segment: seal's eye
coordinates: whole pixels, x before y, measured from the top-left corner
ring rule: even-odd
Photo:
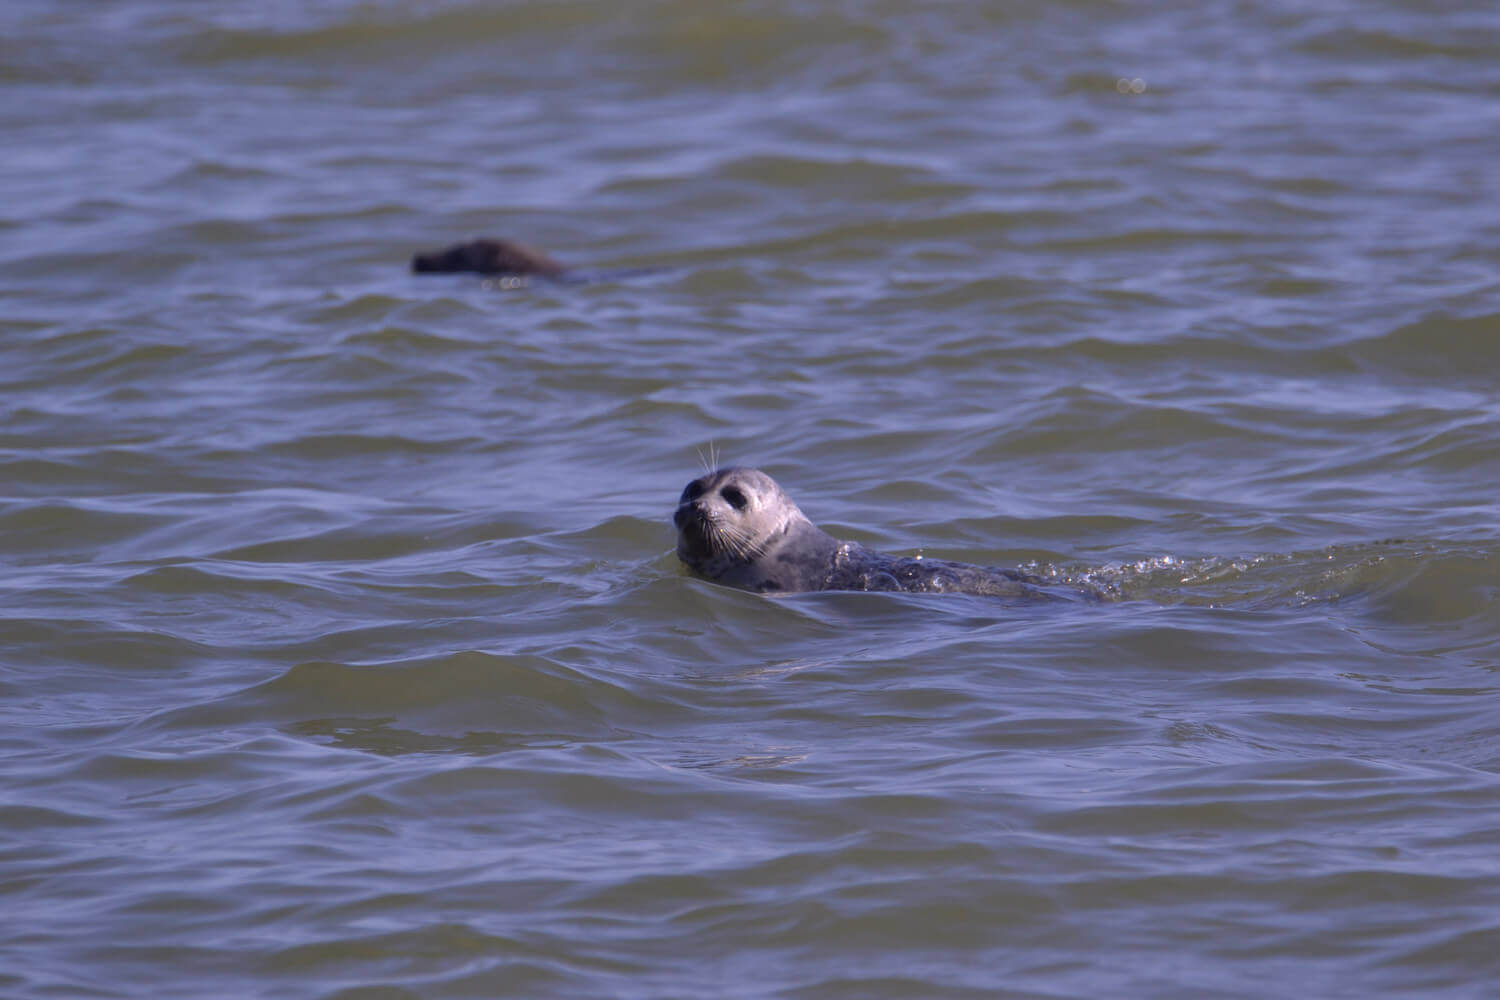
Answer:
[[[747,505],[747,499],[744,493],[736,487],[729,486],[722,489],[720,493],[724,500],[737,510],[743,510]]]
[[[679,504],[691,502],[701,496],[705,489],[699,481],[690,482],[685,488],[680,499]]]

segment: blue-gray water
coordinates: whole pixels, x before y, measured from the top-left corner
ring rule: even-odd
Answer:
[[[227,3],[7,1],[0,16],[0,997],[826,998],[1495,996],[1500,957],[1500,9],[1422,3],[797,3]],[[1043,605],[971,597],[819,594],[772,601],[688,578],[673,557],[670,510],[709,452],[770,470],[820,525],[875,548],[1053,573],[1108,589],[1108,603]],[[476,277],[409,275],[409,255],[479,234],[522,239],[604,278],[508,289]]]

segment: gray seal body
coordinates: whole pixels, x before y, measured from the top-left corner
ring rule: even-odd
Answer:
[[[713,471],[686,485],[673,518],[678,531],[677,556],[692,572],[713,582],[765,594],[836,590],[928,593],[949,592],[1012,597],[1058,597],[1042,587],[1047,581],[1013,571],[917,557],[890,556],[868,550],[859,544],[836,539],[814,525],[770,476],[754,468],[730,467]]]

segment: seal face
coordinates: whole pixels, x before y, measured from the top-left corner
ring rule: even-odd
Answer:
[[[677,554],[683,563],[705,579],[759,592],[793,592],[824,589],[840,543],[816,528],[770,476],[756,469],[732,467],[714,471],[686,485],[673,518],[678,531]]]
[[[677,555],[693,573],[714,582],[761,593],[789,593],[828,590],[951,592],[1013,597],[1058,597],[1042,587],[1043,580],[1013,571],[938,560],[884,555],[835,538],[816,527],[768,474],[753,468],[727,467],[708,473],[686,485],[672,519],[678,531]]]
[[[544,253],[507,240],[477,239],[466,243],[454,245],[443,250],[415,255],[412,261],[412,271],[418,273],[448,273],[471,272],[487,275],[538,276],[559,279],[566,271],[556,260]]]

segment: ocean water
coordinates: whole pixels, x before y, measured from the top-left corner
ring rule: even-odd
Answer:
[[[836,3],[221,3],[10,0],[0,23],[0,997],[542,998],[1491,997],[1500,975],[1500,9],[1420,3]],[[675,560],[670,515],[682,486],[712,461],[764,467],[825,530],[885,551],[1013,567],[1104,590],[1108,601],[1040,604],[959,595],[813,594],[772,600],[691,579]],[[410,255],[483,234],[538,245],[593,277],[583,284],[409,274]]]

